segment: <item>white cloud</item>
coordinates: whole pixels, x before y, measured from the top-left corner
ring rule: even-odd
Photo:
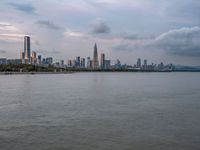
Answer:
[[[0,22],[0,39],[7,42],[16,42],[23,41],[21,40],[25,34],[20,30],[16,27],[10,24],[11,23]]]
[[[64,32],[64,36],[67,37],[81,37],[85,36],[85,34],[81,32],[76,31],[72,31],[68,29]]]

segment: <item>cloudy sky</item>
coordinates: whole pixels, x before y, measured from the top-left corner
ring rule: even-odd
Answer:
[[[31,49],[46,57],[53,56],[56,60],[63,59],[65,60],[79,56],[83,57],[92,56],[94,44],[96,41],[99,53],[105,52],[107,58],[113,61],[119,58],[122,63],[134,64],[137,58],[148,59],[149,63],[153,62],[158,63],[162,61],[165,63],[200,65],[200,0],[16,0],[0,0],[0,57],[15,58],[19,58],[19,54],[23,49],[23,36],[27,35],[31,36]]]

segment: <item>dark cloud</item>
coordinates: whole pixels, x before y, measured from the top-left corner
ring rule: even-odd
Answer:
[[[175,30],[172,30],[168,32],[164,33],[157,37],[153,44],[153,46],[164,50],[169,54],[173,55],[186,56],[192,56],[199,57],[200,55],[200,27],[193,27],[191,28],[183,28]]]
[[[126,43],[124,44],[120,44],[115,46],[114,45],[112,49],[115,51],[122,52],[126,52],[124,51],[128,52],[131,52],[138,49],[139,48],[138,45],[134,44]]]
[[[4,50],[0,50],[1,55],[2,54],[5,54],[7,52]]]
[[[153,35],[146,35],[136,34],[126,33],[122,33],[118,36],[121,38],[127,40],[146,40],[155,38],[155,36]]]
[[[100,20],[95,20],[94,22],[90,23],[90,28],[92,33],[95,34],[102,34],[109,33],[110,32],[110,28],[104,21]]]
[[[45,20],[40,20],[35,23],[39,25],[40,25],[49,29],[55,30],[59,30],[62,28],[56,25],[52,22]]]
[[[124,43],[113,47],[113,50],[118,51],[127,51],[131,52],[131,51],[143,49],[146,50],[164,50],[167,54],[172,55],[178,56],[193,57],[200,57],[200,27],[193,27],[189,28],[183,28],[169,31],[158,36],[156,38],[152,36],[152,39],[150,35],[149,38],[143,38],[142,42],[138,43],[133,41],[141,38],[140,37],[139,35],[127,36],[124,37],[122,36],[125,41]],[[128,40],[129,42],[126,41]]]
[[[11,6],[17,10],[21,11],[27,14],[36,14],[36,10],[34,6],[30,4],[26,3],[22,4],[23,3],[18,4],[20,3],[11,2],[10,3],[6,3]]]

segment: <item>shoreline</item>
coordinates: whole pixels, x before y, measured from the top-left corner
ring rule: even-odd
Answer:
[[[44,74],[44,75],[47,74],[71,74],[74,72],[0,72],[0,75],[31,75]]]
[[[63,72],[0,72],[0,75],[40,75],[45,74],[43,75],[48,74],[65,74],[80,73],[90,73],[94,72],[99,73],[106,73],[110,72],[117,73],[127,72],[134,73],[164,73],[179,72],[200,72],[200,71],[65,71]]]

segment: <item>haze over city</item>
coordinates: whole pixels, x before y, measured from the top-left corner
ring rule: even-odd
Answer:
[[[0,57],[15,58],[19,58],[20,51],[23,51],[23,41],[24,35],[28,35],[32,37],[31,49],[47,56],[52,56],[57,59],[67,60],[76,56],[84,56],[82,57],[92,56],[94,42],[98,42],[98,49],[99,53],[104,52],[107,56],[113,60],[120,59],[122,63],[134,64],[138,58],[148,59],[150,62],[161,63],[159,62],[188,65],[200,65],[200,38],[199,15],[200,2],[195,0],[171,0],[167,1],[163,0],[133,0],[135,1],[127,0],[122,1],[112,0],[45,0],[41,1],[37,0],[23,0],[19,1],[5,0],[0,0],[0,7],[1,11],[0,16]]]

